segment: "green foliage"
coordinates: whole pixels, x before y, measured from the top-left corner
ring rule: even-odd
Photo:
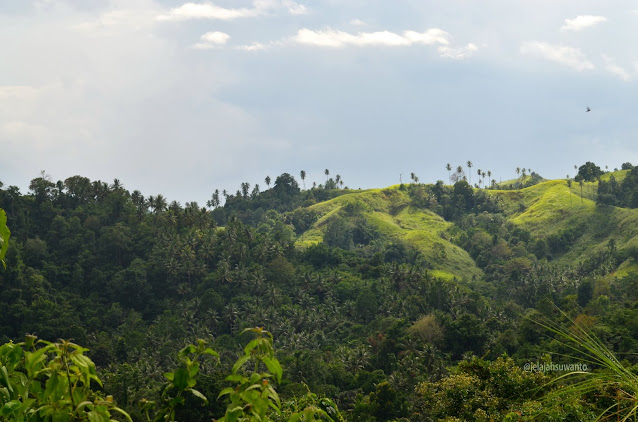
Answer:
[[[7,218],[6,214],[4,210],[0,208],[0,261],[6,269],[6,264],[4,260],[9,243],[9,238],[11,233],[9,229],[6,224],[7,222]]]
[[[229,387],[221,391],[219,397],[228,396],[230,403],[227,408],[225,415],[220,421],[227,422],[244,421],[260,421],[267,420],[267,416],[271,409],[278,413],[281,405],[280,399],[271,382],[272,377],[277,381],[281,381],[282,371],[281,365],[275,357],[272,342],[272,334],[260,328],[244,330],[244,333],[251,332],[256,334],[256,338],[250,341],[244,348],[244,355],[239,358],[232,368],[232,374],[226,377],[226,381],[237,383],[236,387]],[[253,372],[243,373],[243,366],[248,363],[253,363]],[[261,371],[261,365],[265,366],[267,371]]]
[[[200,339],[196,345],[191,344],[182,349],[178,354],[180,365],[178,369],[172,372],[165,373],[164,376],[168,381],[162,391],[160,404],[147,400],[143,400],[142,406],[148,420],[151,420],[150,413],[153,409],[159,407],[159,409],[152,420],[156,422],[165,421],[175,421],[177,407],[184,405],[186,399],[183,393],[189,393],[196,398],[202,401],[202,406],[208,405],[208,399],[201,392],[194,388],[197,383],[197,377],[199,373],[200,365],[198,359],[202,356],[207,355],[219,358],[219,354],[207,346],[205,341]]]
[[[600,168],[600,167],[596,165],[592,162],[587,162],[578,168],[578,172],[574,179],[574,180],[578,182],[582,180],[588,182],[594,181],[601,176],[604,172]]]
[[[279,396],[274,387],[274,382],[281,382],[283,371],[281,366],[274,353],[272,334],[262,328],[245,329],[242,334],[251,333],[257,336],[244,347],[244,355],[239,358],[233,366],[231,375],[226,377],[226,381],[234,383],[235,387],[228,387],[220,392],[219,397],[227,396],[230,402],[227,406],[225,414],[219,422],[254,421],[261,421],[280,420],[282,413],[282,404]],[[286,409],[288,414],[285,419],[289,422],[324,420],[333,421],[328,411],[336,418],[340,416],[337,408],[331,400],[321,400],[322,407],[316,406],[316,396],[309,394],[312,403],[302,400],[294,404],[286,403]],[[247,370],[243,367],[248,364],[252,364],[252,370]]]
[[[560,355],[575,362],[583,362],[588,366],[588,370],[571,371],[558,377],[551,381],[552,385],[560,384],[558,388],[548,393],[543,400],[547,403],[556,403],[588,397],[597,404],[600,411],[597,420],[606,420],[613,418],[624,421],[635,420],[638,416],[638,399],[636,395],[638,388],[638,377],[632,369],[623,364],[605,344],[590,330],[590,318],[569,318],[567,314],[561,311],[562,317],[567,320],[570,326],[566,329],[555,322],[547,321],[534,321],[538,324],[556,335],[555,341],[565,351]],[[541,413],[553,410],[553,406],[547,406]]]
[[[638,266],[638,214],[635,210],[594,204],[594,183],[583,184],[584,201],[572,201],[566,181],[545,181],[521,190],[474,189],[461,180],[455,186],[415,184],[363,191],[312,188],[301,192],[291,176],[282,176],[271,190],[251,192],[247,183],[222,206],[214,198],[208,212],[193,204],[168,203],[161,195],[145,198],[138,191],[128,192],[117,180],[110,184],[77,177],[52,185],[46,179],[34,181],[32,192],[23,196],[14,186],[0,191],[0,207],[7,209],[12,243],[6,254],[7,269],[0,274],[0,343],[34,331],[44,338],[70,338],[88,346],[103,386],[96,388],[100,397],[110,395],[138,421],[145,416],[135,405],[144,397],[148,419],[202,421],[223,417],[229,402],[230,417],[277,420],[322,418],[338,419],[326,395],[339,402],[345,420],[444,419],[486,420],[485,411],[493,420],[525,418],[542,404],[539,396],[526,400],[501,393],[499,377],[484,375],[491,370],[456,370],[470,351],[492,366],[506,352],[517,364],[563,347],[542,336],[545,331],[521,318],[521,314],[546,314],[557,319],[554,302],[574,313],[592,315],[591,328],[607,346],[633,364],[638,346],[637,276]],[[469,384],[467,392],[489,401],[484,405],[447,411],[445,399],[431,408],[420,407],[423,398],[414,392],[415,385],[443,382],[449,372],[462,391],[462,374],[493,394],[486,396]],[[243,328],[268,325],[276,339],[278,368],[254,342],[248,359],[234,369],[233,363],[246,337],[262,338],[273,347],[272,336]],[[546,416],[544,420],[587,420],[587,406],[603,408],[606,402],[588,394]],[[206,338],[221,357],[217,366],[186,345],[191,338]],[[631,169],[614,175],[620,199],[624,178],[631,180]],[[215,400],[227,385],[233,389]],[[602,175],[603,182],[612,183],[611,175]],[[490,408],[496,396],[501,407]],[[522,188],[530,178],[519,179]]]
[[[101,382],[97,375],[95,365],[91,359],[83,354],[88,350],[68,341],[53,343],[42,340],[38,340],[33,336],[27,336],[25,341],[17,344],[10,342],[0,346],[0,414],[2,420],[21,421],[98,421],[131,420],[130,416],[114,404],[111,396],[103,396],[92,389],[91,382],[101,386]]]

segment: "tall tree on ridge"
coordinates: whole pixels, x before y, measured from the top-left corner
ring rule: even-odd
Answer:
[[[448,177],[450,184],[451,182],[451,173],[450,173],[452,169],[451,164],[449,163],[446,164],[446,169],[448,172]]]
[[[266,184],[269,189],[271,183],[271,179],[270,176],[266,176],[265,181]]]
[[[467,164],[468,170],[469,180],[470,186],[471,184],[471,169],[473,165],[473,164],[469,159],[466,164]]]
[[[300,175],[300,177],[303,183],[304,189],[305,191],[305,184],[306,172],[303,170],[301,170]]]
[[[326,181],[328,181],[328,177],[330,173],[329,169],[325,169],[324,173],[326,176]]]

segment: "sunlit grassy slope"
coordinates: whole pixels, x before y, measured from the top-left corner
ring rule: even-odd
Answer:
[[[574,181],[569,189],[566,179],[542,181],[534,186],[518,190],[488,190],[489,194],[500,198],[509,221],[529,231],[534,239],[541,239],[577,227],[577,238],[566,253],[558,258],[559,262],[567,264],[574,263],[608,247],[609,240],[613,238],[618,249],[638,245],[638,209],[630,209],[596,205],[596,183],[584,183],[582,187]],[[449,241],[454,224],[446,221],[431,211],[419,209],[412,206],[409,196],[396,185],[387,188],[352,192],[310,207],[320,215],[319,220],[297,240],[298,246],[303,247],[322,241],[328,223],[350,202],[357,201],[364,204],[362,214],[368,222],[387,238],[400,240],[418,249],[433,266],[438,276],[464,278],[480,276],[481,272],[467,253]],[[638,269],[638,263],[624,263],[617,273],[618,277]],[[619,171],[604,175],[602,179],[607,181],[612,174],[620,182],[628,171]]]
[[[576,227],[579,231],[579,238],[561,260],[566,262],[581,259],[606,247],[610,239],[615,239],[618,249],[638,244],[638,210],[595,205],[596,183],[584,183],[582,189],[575,181],[569,189],[566,180],[551,180],[520,190],[494,190],[489,193],[502,199],[507,215],[512,222],[530,231],[535,238],[543,238]],[[603,176],[607,180],[612,174],[619,180],[623,179],[627,171],[619,171]]]
[[[430,211],[417,209],[410,205],[410,199],[406,193],[398,189],[398,185],[383,189],[374,189],[347,194],[309,207],[321,215],[319,220],[298,239],[298,246],[306,246],[322,241],[328,223],[344,206],[353,201],[361,201],[364,209],[362,214],[373,227],[386,238],[399,240],[419,250],[433,267],[435,275],[445,278],[470,278],[474,276],[480,276],[481,272],[466,251],[448,241],[449,230],[455,226]]]

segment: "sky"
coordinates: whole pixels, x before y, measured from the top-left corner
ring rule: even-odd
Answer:
[[[287,172],[299,179],[300,170],[307,171],[306,186],[325,182],[324,170],[340,175],[349,188],[384,187],[408,180],[413,171],[423,183],[447,180],[446,163],[455,167],[471,160],[475,170],[491,171],[496,181],[514,178],[516,167],[529,168],[547,178],[574,176],[574,166],[589,161],[613,169],[628,161],[638,165],[638,48],[638,1],[560,0],[393,0],[225,0],[207,1],[159,0],[1,0],[0,5],[0,181],[27,191],[28,183],[44,169],[54,182],[78,175],[111,183],[117,177],[127,189],[203,205],[215,189],[235,192],[243,181],[265,188],[264,179]]]

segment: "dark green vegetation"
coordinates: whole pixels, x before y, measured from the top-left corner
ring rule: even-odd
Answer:
[[[341,189],[343,180],[327,176],[325,185],[303,190],[289,173],[266,181],[267,191],[243,183],[236,195],[214,192],[206,210],[193,203],[168,203],[162,195],[145,197],[138,191],[129,192],[117,179],[110,185],[78,176],[54,183],[44,175],[33,180],[26,195],[13,186],[0,190],[0,207],[6,211],[12,234],[0,280],[0,343],[21,341],[28,332],[46,340],[68,339],[89,349],[85,354],[95,362],[103,386],[93,385],[100,400],[109,396],[135,420],[145,420],[141,399],[161,402],[167,379],[164,374],[182,370],[178,385],[190,389],[184,369],[185,346],[203,338],[219,355],[219,364],[203,359],[197,371],[197,391],[209,399],[205,407],[195,393],[184,394],[174,412],[179,421],[207,421],[227,415],[228,405],[242,400],[224,388],[254,385],[251,373],[234,365],[256,333],[244,329],[261,326],[273,333],[277,359],[284,371],[281,380],[267,363],[286,416],[328,397],[336,402],[345,419],[354,421],[425,420],[523,420],[546,408],[539,420],[592,420],[615,401],[589,393],[570,400],[557,400],[546,383],[555,375],[525,372],[525,362],[576,362],[563,356],[567,350],[551,332],[530,321],[547,317],[556,324],[586,326],[631,369],[636,362],[638,322],[638,210],[631,209],[638,178],[631,168],[608,174],[587,162],[574,180],[543,181],[536,173],[524,171],[515,182],[485,183],[483,171],[474,189],[457,170],[455,184],[421,184],[413,173],[412,183],[366,191]]]

